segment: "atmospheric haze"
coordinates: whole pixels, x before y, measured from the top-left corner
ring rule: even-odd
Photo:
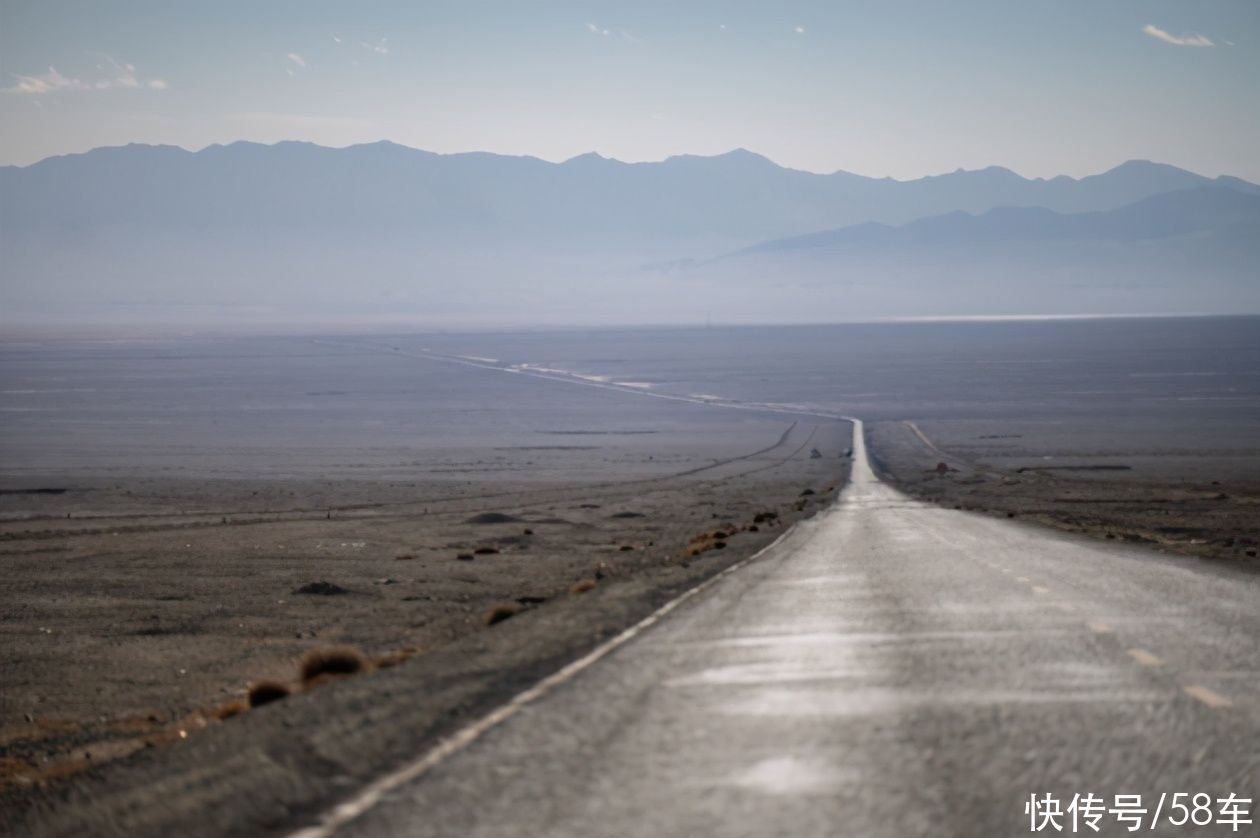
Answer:
[[[1260,255],[1260,187],[1235,177],[1206,178],[1171,166],[1134,160],[1088,178],[1027,179],[999,166],[907,181],[791,170],[743,149],[712,157],[683,155],[652,163],[625,163],[588,153],[561,163],[484,153],[440,155],[385,142],[334,149],[297,141],[268,145],[240,142],[192,152],[169,146],[128,145],[0,168],[0,240],[6,321],[27,324],[406,324],[450,327],[595,323],[806,322],[927,316],[1224,313],[1260,310],[1255,266]]]

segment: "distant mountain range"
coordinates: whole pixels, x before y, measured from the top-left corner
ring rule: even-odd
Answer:
[[[682,244],[736,245],[870,221],[895,224],[953,211],[980,213],[996,207],[1039,207],[1065,213],[1112,209],[1162,193],[1215,184],[1260,194],[1258,186],[1233,178],[1210,179],[1166,165],[1133,160],[1102,174],[1083,178],[1025,179],[999,166],[907,181],[870,178],[843,172],[821,175],[783,168],[752,152],[738,150],[715,157],[677,156],[661,162],[628,164],[590,154],[555,164],[532,158],[477,153],[441,155],[384,142],[334,149],[294,141],[268,146],[242,142],[190,152],[175,147],[131,145],[48,159],[24,168],[0,167],[1,222],[5,228],[86,229],[124,225],[154,228],[278,230],[397,231],[422,238],[499,239],[637,249],[650,258],[694,254]]]
[[[938,244],[969,245],[992,243],[1099,241],[1133,242],[1204,233],[1250,238],[1260,236],[1260,192],[1241,192],[1228,187],[1210,186],[1159,194],[1116,209],[1070,214],[1059,213],[1040,207],[997,207],[977,215],[960,210],[895,226],[872,222],[831,230],[774,240],[740,250],[734,256],[762,253],[785,253],[794,251],[872,246],[899,248]]]
[[[1241,253],[1230,229],[1252,236],[1260,186],[1231,177],[1208,178],[1170,166],[1136,160],[1087,178],[1027,179],[998,166],[906,181],[790,170],[744,149],[713,157],[677,156],[660,162],[627,164],[590,153],[561,163],[483,153],[439,155],[386,142],[334,149],[294,141],[268,146],[242,142],[190,152],[175,147],[133,145],[53,158],[25,167],[0,167],[0,307],[37,314],[66,307],[83,312],[181,310],[258,311],[275,318],[296,311],[419,313],[427,317],[465,321],[581,317],[602,307],[612,319],[660,320],[662,299],[647,299],[649,285],[672,296],[668,314],[696,319],[709,310],[697,289],[703,280],[726,283],[717,267],[807,251],[815,269],[826,252],[898,253],[908,248],[951,246],[952,267],[966,270],[966,247],[1081,241],[1131,244],[1207,231],[1230,246],[1231,266]],[[707,266],[684,286],[641,265],[693,258]],[[1209,275],[1215,259],[1201,236],[1194,245]],[[918,313],[907,298],[888,313]],[[708,263],[717,253],[740,255]]]
[[[762,306],[784,305],[784,297],[807,300],[818,309],[861,317],[913,314],[944,316],[963,315],[1117,313],[1252,313],[1260,311],[1260,195],[1218,185],[1159,194],[1116,209],[1066,214],[1042,208],[1000,207],[976,214],[957,211],[893,226],[872,222],[766,242],[714,259],[676,263],[667,276],[699,286],[721,285],[729,295],[771,285],[781,293],[778,299],[763,297]]]

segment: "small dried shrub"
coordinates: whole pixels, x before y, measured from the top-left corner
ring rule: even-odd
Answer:
[[[351,647],[331,647],[331,648],[311,650],[303,659],[300,670],[302,682],[308,684],[323,675],[338,677],[360,674],[370,669],[370,663],[360,651]]]
[[[265,680],[256,683],[251,686],[248,693],[248,703],[251,708],[257,707],[277,701],[289,696],[291,692],[288,686],[276,681]]]

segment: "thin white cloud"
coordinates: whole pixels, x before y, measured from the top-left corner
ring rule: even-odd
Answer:
[[[1177,46],[1198,47],[1215,47],[1214,42],[1202,34],[1191,34],[1180,36],[1174,35],[1151,24],[1147,24],[1140,29],[1146,35],[1169,44]]]
[[[144,87],[161,90],[166,88],[165,80],[157,79],[145,81],[138,78],[136,72],[136,67],[130,63],[120,63],[110,56],[102,54],[105,60],[113,70],[112,77],[96,82],[94,86],[98,89],[108,89],[112,87],[117,87],[133,89]]]
[[[15,83],[8,87],[0,89],[2,93],[37,96],[58,92],[85,91],[101,91],[113,89],[138,89],[165,90],[169,85],[162,79],[139,79],[134,65],[121,63],[106,55],[104,64],[98,64],[97,69],[108,74],[95,80],[85,81],[79,78],[65,76],[50,65],[47,73],[34,75],[14,74]]]
[[[794,32],[798,34],[804,34],[806,31],[805,27],[797,24],[794,28]]]
[[[342,43],[342,38],[336,35],[331,35],[332,39],[335,43],[340,44]]]
[[[610,38],[632,44],[638,44],[642,42],[637,36],[627,30],[619,28],[611,29],[594,22],[586,22],[585,27],[589,33],[605,38]]]
[[[360,42],[364,48],[383,56],[390,54],[390,49],[385,38],[381,38],[379,42],[375,44],[364,42]]]
[[[306,62],[302,56],[294,52],[289,52],[286,57],[299,67],[304,68],[307,66]]]
[[[88,90],[92,89],[91,85],[86,85],[78,79],[66,77],[50,66],[47,74],[28,76],[15,74],[16,82],[13,86],[3,89],[7,93],[37,95],[66,90]]]

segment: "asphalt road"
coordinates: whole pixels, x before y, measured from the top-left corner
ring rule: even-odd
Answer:
[[[1078,820],[1077,834],[1129,834],[1115,813],[1117,795],[1142,795],[1140,833],[1157,835],[1260,834],[1256,825],[1180,826],[1182,793],[1211,795],[1207,816],[1217,819],[1226,794],[1260,800],[1260,579],[1228,568],[912,501],[874,478],[858,431],[852,482],[832,507],[797,527],[761,557],[722,578],[631,640],[513,712],[467,745],[428,763],[409,780],[355,799],[317,833],[352,836],[992,836],[1033,834],[1025,806],[1030,794],[1055,796],[1066,811],[1074,794],[1093,794],[1104,802],[1097,833]],[[1057,823],[1071,835],[1072,815],[1065,811]]]

